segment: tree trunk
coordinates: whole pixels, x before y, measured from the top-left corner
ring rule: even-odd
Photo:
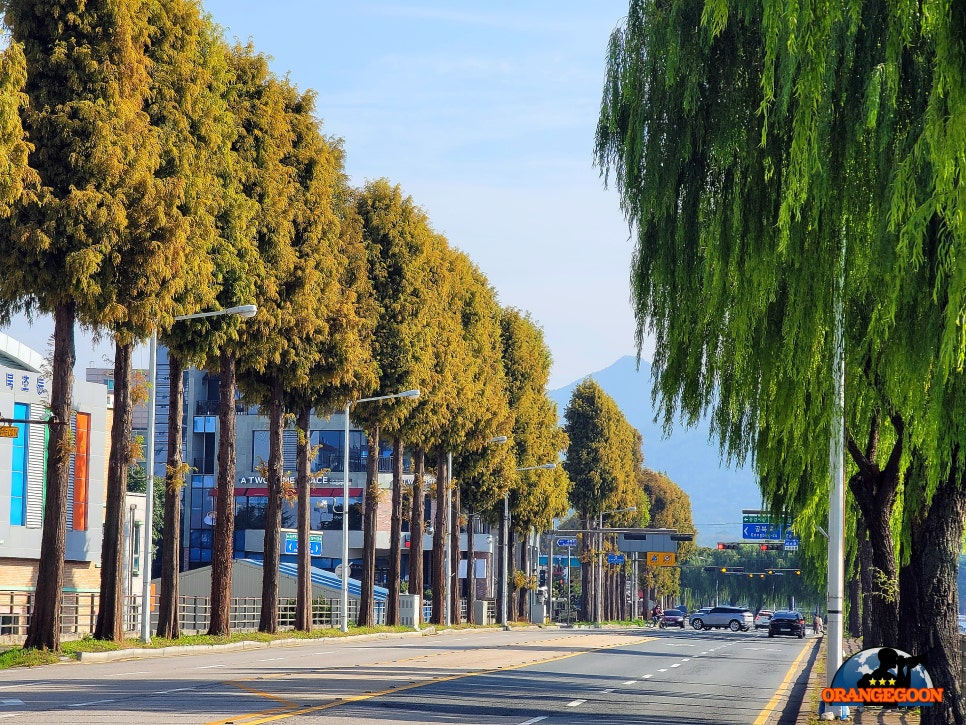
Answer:
[[[71,449],[70,428],[75,347],[74,339],[75,307],[72,302],[55,307],[54,350],[50,411],[54,424],[50,426],[47,465],[46,493],[40,557],[32,611],[24,648],[60,651],[60,617],[66,543],[66,520],[68,483]]]
[[[390,547],[387,588],[389,593],[386,611],[386,624],[390,626],[399,626],[399,594],[401,579],[402,504],[403,484],[403,441],[397,434],[393,439],[393,480],[392,487]]]
[[[433,541],[432,564],[433,568],[432,587],[432,598],[433,606],[431,623],[438,625],[444,625],[444,611],[447,593],[447,579],[445,571],[444,547],[447,534],[446,521],[446,500],[447,479],[446,452],[440,449],[437,455],[436,478],[436,493],[435,498],[436,506]]]
[[[230,629],[230,620],[232,585],[234,521],[235,439],[235,399],[236,383],[235,356],[229,353],[222,353],[220,360],[220,381],[218,460],[217,501],[212,561],[211,617],[208,634],[214,636],[228,636]]]
[[[451,568],[448,574],[450,581],[449,586],[450,598],[451,624],[461,624],[461,610],[460,606],[461,596],[458,573],[460,557],[460,512],[461,508],[460,501],[460,490],[458,484],[453,484],[451,493],[452,525],[450,550],[451,554],[450,560]]]
[[[123,590],[122,586],[123,536],[128,468],[131,461],[131,441],[133,406],[131,395],[133,343],[124,344],[116,341],[115,347],[114,390],[114,412],[107,477],[106,496],[102,543],[99,606],[94,635],[95,639],[117,642],[123,640]],[[151,558],[148,551],[143,553],[142,566],[150,566]],[[153,436],[149,430],[146,445],[153,445]],[[151,523],[146,521],[145,526],[150,527]]]
[[[958,561],[966,513],[966,475],[958,471],[955,456],[951,472],[938,486],[927,513],[912,517],[909,525],[910,545],[909,561],[900,574],[900,582],[903,587],[900,599],[903,615],[899,648],[914,656],[922,657],[935,687],[943,689],[942,703],[919,709],[921,725],[966,724],[966,711],[962,698],[960,637],[958,629],[959,601],[957,583]]]
[[[359,626],[369,627],[374,625],[374,598],[376,545],[376,530],[380,491],[378,477],[379,439],[380,431],[379,426],[375,426],[367,439],[368,456],[367,461],[367,476],[364,500],[364,515],[363,520],[364,542],[359,619]]]
[[[268,491],[265,521],[263,552],[262,587],[259,631],[272,634],[278,632],[280,541],[283,463],[282,442],[284,423],[284,412],[281,383],[277,379],[273,383],[269,408],[269,457],[267,475],[267,485]]]
[[[182,450],[183,385],[182,360],[169,350],[168,354],[169,370],[169,409],[167,425],[167,461],[165,482],[162,566],[157,637],[175,639],[180,637],[179,604],[179,582],[181,547],[181,512],[180,493],[184,483],[184,472],[182,468]]]
[[[476,556],[475,545],[475,514],[473,506],[469,505],[467,509],[467,573],[466,577],[467,585],[467,619],[470,624],[482,624],[476,621],[475,610],[475,605],[477,594],[477,583],[475,573],[475,560]]]
[[[873,646],[871,642],[871,628],[872,607],[870,602],[872,595],[872,556],[871,545],[867,537],[864,522],[860,514],[857,531],[859,542],[860,583],[862,602],[861,623],[863,642],[863,649],[867,649]]]
[[[866,602],[870,609],[869,630],[863,630],[865,647],[889,646],[898,640],[899,630],[898,570],[892,533],[891,520],[900,478],[899,462],[901,457],[904,424],[899,416],[892,416],[892,422],[898,436],[885,467],[880,468],[875,462],[878,439],[878,421],[872,422],[868,443],[864,454],[850,436],[846,438],[850,454],[859,469],[848,481],[849,489],[862,513],[871,549],[871,573],[869,594]]]
[[[425,497],[423,485],[425,468],[425,459],[423,449],[417,447],[414,452],[414,478],[412,488],[412,496],[410,526],[409,577],[409,593],[418,595],[420,603],[417,609],[414,624],[418,626],[422,619],[424,586],[423,567],[423,524]]]
[[[297,534],[298,540],[296,614],[295,629],[302,631],[311,632],[313,628],[312,602],[311,561],[310,541],[309,537],[311,525],[311,489],[309,451],[311,447],[310,431],[311,419],[311,405],[304,405],[298,410],[297,425],[299,432],[297,448]]]
[[[530,591],[529,587],[530,583],[530,555],[529,536],[524,536],[520,544],[520,569],[524,576],[526,584],[517,591],[517,613],[518,619],[525,621],[529,620],[527,608]]]
[[[508,567],[503,564],[508,559],[506,547],[509,545],[507,531],[506,509],[501,500],[499,504],[499,530],[498,561],[494,570],[498,572],[496,593],[500,624],[505,627],[510,620],[509,607],[503,604],[509,600],[508,593]]]
[[[593,589],[593,582],[592,578],[594,557],[591,544],[592,535],[587,532],[589,525],[589,516],[586,511],[582,511],[580,516],[581,526],[585,531],[581,535],[581,581],[580,604],[580,620],[585,621],[594,621],[593,614],[591,610],[591,593]]]

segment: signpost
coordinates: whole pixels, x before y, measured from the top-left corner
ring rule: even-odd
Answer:
[[[17,438],[19,434],[19,429],[15,426],[4,425],[0,425],[0,437],[5,438]]]
[[[298,555],[298,537],[297,532],[283,531],[284,541],[284,546],[283,553],[287,555]],[[319,557],[322,555],[322,534],[309,534],[309,550],[310,556]]]
[[[742,538],[748,540],[782,540],[785,536],[785,531],[782,525],[767,523],[744,523],[742,527]]]
[[[676,565],[676,553],[670,552],[648,552],[646,555],[646,561],[649,566],[663,567],[674,566]]]

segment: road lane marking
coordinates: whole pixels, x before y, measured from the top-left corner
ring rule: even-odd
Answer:
[[[607,689],[603,690],[602,689],[601,694],[608,694],[613,692],[614,690],[614,688],[609,688]]]
[[[182,688],[178,688],[170,690],[164,691],[160,691],[153,693],[159,695],[170,694],[178,692],[188,691],[194,689],[194,687],[186,687]]]
[[[0,705],[5,706],[23,705],[25,703],[19,699],[0,699]]]
[[[206,725],[226,725],[244,720],[246,725],[262,725],[269,722],[296,717],[372,699],[385,695],[442,683],[486,674],[503,673],[532,666],[536,664],[544,664],[621,647],[654,641],[656,637],[646,636],[640,639],[629,642],[619,642],[603,646],[529,662],[524,662],[514,665],[433,678],[375,692],[369,692],[359,695],[341,698],[329,703],[290,710],[286,708],[278,708],[287,711],[276,714],[268,714],[279,710],[236,715],[222,720],[206,723]],[[250,719],[263,715],[269,715],[260,719]],[[237,686],[233,681],[225,683]]]
[[[681,662],[686,662],[690,661],[690,658],[685,658],[681,660],[683,661]]]
[[[667,670],[667,668],[662,668],[657,671],[659,672],[666,672]]]
[[[566,707],[576,707],[586,702],[586,700],[582,699],[581,700],[577,700],[571,701],[572,702],[566,704]]]
[[[28,683],[23,683],[0,686],[0,690],[4,689],[23,688],[34,687],[50,683],[34,682]]]
[[[681,666],[680,663],[676,663],[669,666],[672,668],[676,668]]]
[[[629,680],[624,682],[623,681],[622,685],[631,685],[636,684],[637,681],[635,680]]]
[[[547,719],[548,716],[538,716],[519,724],[521,725],[532,725],[543,720]]]
[[[222,668],[228,666],[225,664],[216,664],[218,665],[201,666],[194,668],[197,669],[205,669]]]
[[[262,662],[277,661],[287,659],[284,657],[274,657],[276,658],[271,658],[255,660],[258,662]]]
[[[651,678],[652,676],[653,675],[649,673],[642,676],[642,680],[643,679]]]
[[[104,700],[92,701],[89,702],[70,704],[66,706],[74,708],[107,703],[114,702],[114,699],[102,699]]]
[[[803,647],[802,651],[794,661],[785,676],[772,698],[754,721],[752,725],[764,725],[768,720],[771,714],[776,708],[782,699],[787,699],[787,694],[790,689],[790,682],[796,672],[799,665],[805,656],[815,649],[818,638],[811,641],[811,646]]]

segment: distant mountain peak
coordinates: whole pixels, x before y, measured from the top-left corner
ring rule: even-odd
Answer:
[[[590,376],[613,398],[629,422],[642,434],[645,465],[652,470],[664,472],[690,496],[693,516],[698,532],[698,544],[713,547],[717,541],[741,540],[742,509],[758,507],[762,498],[750,466],[730,468],[721,461],[717,440],[710,439],[710,426],[704,419],[691,429],[677,423],[669,436],[664,438],[660,424],[654,421],[654,411],[651,405],[651,364],[642,358],[639,368],[636,356],[628,355],[620,358],[608,367],[584,376],[570,384],[549,392],[550,397],[557,403],[561,418],[569,402],[574,388]]]

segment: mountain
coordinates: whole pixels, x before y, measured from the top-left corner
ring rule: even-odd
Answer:
[[[642,434],[645,465],[652,470],[664,472],[690,496],[693,520],[698,531],[697,542],[703,546],[715,546],[718,541],[741,541],[742,509],[760,509],[761,497],[751,467],[727,467],[720,459],[717,442],[711,439],[709,423],[704,419],[691,429],[677,423],[670,437],[664,439],[660,424],[654,422],[654,411],[651,405],[651,369],[649,363],[642,360],[638,371],[635,357],[625,356],[607,368],[589,375],[614,399],[628,421]],[[582,379],[548,393],[557,404],[561,419],[575,387]]]

